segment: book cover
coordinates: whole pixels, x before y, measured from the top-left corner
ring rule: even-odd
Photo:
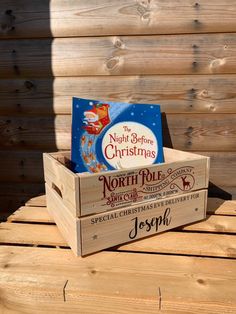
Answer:
[[[73,97],[72,124],[72,141],[71,158],[74,172],[89,172],[93,173],[107,171],[107,170],[128,169],[134,167],[145,166],[163,162],[162,128],[160,106],[147,104],[134,104],[114,102],[107,102],[84,99]]]

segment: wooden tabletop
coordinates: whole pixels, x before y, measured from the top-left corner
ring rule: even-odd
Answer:
[[[30,200],[26,205],[20,208],[5,222],[0,224],[0,313],[105,313],[109,314],[118,313],[221,313],[236,313],[236,201],[225,201],[218,199],[208,199],[208,216],[204,222],[197,223],[124,245],[82,258],[73,255],[48,214],[45,204],[45,197],[41,196]]]

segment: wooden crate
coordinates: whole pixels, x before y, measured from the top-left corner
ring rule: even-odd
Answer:
[[[207,157],[194,154],[171,149],[164,148],[164,155],[165,163],[152,165],[148,167],[139,168],[133,168],[129,170],[124,170],[110,171],[92,174],[88,173],[76,174],[69,169],[70,165],[70,152],[64,152],[48,154],[44,154],[44,170],[45,180],[48,185],[58,193],[63,203],[70,211],[74,217],[80,217],[135,204],[158,199],[197,190],[203,189],[208,187],[209,177],[209,158]]]
[[[206,214],[207,189],[209,178],[209,158],[197,155],[169,149],[165,149],[165,163],[144,168],[135,168],[130,170],[114,171],[96,174],[75,174],[68,169],[69,161],[69,153],[44,154],[44,164],[46,185],[47,207],[64,237],[76,255],[82,256],[116,245],[138,239],[179,226],[204,219]],[[113,206],[104,198],[103,182],[100,178],[117,179],[122,178],[123,183],[128,176],[133,176],[132,182],[134,186],[128,188],[137,189],[138,196],[135,200],[124,202],[119,202]],[[150,180],[144,184],[140,179],[144,170],[150,175]],[[117,187],[116,193],[120,194],[127,193],[127,186]],[[147,189],[151,188],[159,189],[156,193]],[[181,175],[184,179],[181,187],[180,182]]]

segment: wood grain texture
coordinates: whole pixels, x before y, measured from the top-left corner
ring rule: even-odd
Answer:
[[[47,207],[26,206],[25,206],[21,206],[18,210],[16,210],[13,214],[8,217],[7,221],[10,222],[28,222],[47,223],[54,223],[54,221],[50,216],[48,212]]]
[[[208,215],[206,219],[205,220],[198,223],[195,223],[184,227],[180,227],[179,230],[190,231],[196,231],[218,233],[229,233],[236,234],[236,224],[235,226],[236,221],[236,217],[232,216]],[[236,203],[234,208],[235,208],[232,212],[236,214]]]
[[[0,220],[5,220],[8,216],[34,196],[39,195],[43,193],[45,193],[44,184],[40,183],[29,183],[23,181],[21,182],[16,182],[12,181],[12,177],[10,176],[8,181],[6,182],[1,182],[0,185]]]
[[[231,32],[236,30],[235,15],[236,6],[234,0],[227,0],[223,3],[218,0],[214,0],[210,2],[206,0],[202,0],[197,4],[188,0],[171,0],[165,1],[157,0],[149,1],[121,0],[117,1],[113,0],[105,0],[97,2],[96,0],[71,1],[55,0],[50,1],[50,6],[48,0],[41,1],[36,4],[29,0],[2,0],[0,6],[1,17],[0,20],[0,34],[2,38],[49,37],[91,36],[102,35],[137,34],[158,34],[181,33]],[[10,9],[12,13],[5,13]]]
[[[198,152],[202,155],[209,156],[210,158],[210,180],[214,185],[219,186],[236,186],[236,180],[234,180],[234,176],[232,176],[232,173],[236,173],[236,152],[231,151],[233,152]]]
[[[25,204],[25,206],[29,206],[29,207],[33,206],[40,207],[45,207],[46,205],[46,199],[45,195],[38,195],[40,196],[36,196],[28,200]]]
[[[18,79],[0,80],[0,94],[1,100],[0,115],[34,115],[71,114],[71,107],[72,97],[76,95],[83,98],[140,103],[160,103],[162,112],[171,113],[236,113],[236,108],[235,104],[236,98],[236,75],[230,75],[183,75],[173,76],[169,75],[159,76],[114,76],[108,77],[104,76],[98,77],[58,77],[53,80],[49,78],[41,79]]]
[[[2,289],[0,308],[4,313],[16,313],[20,310],[32,313],[54,312],[61,313],[78,312],[95,314],[124,313],[153,314],[160,311],[166,314],[209,313],[216,314],[225,313],[232,314],[236,311],[235,296],[235,261],[223,259],[201,259],[193,257],[169,256],[146,254],[137,254],[110,252],[104,252],[84,258],[76,258],[67,250],[29,248],[0,246],[0,264],[2,276],[0,278]],[[160,299],[159,289],[161,293],[161,304]]]
[[[64,38],[56,39],[52,41],[48,39],[16,40],[4,40],[0,42],[0,78],[28,77],[63,76],[110,75],[175,74],[211,74],[236,73],[236,59],[235,55],[236,37],[236,33],[228,33],[224,34],[207,34],[152,36],[129,36]]]
[[[9,223],[5,222],[0,224],[0,243],[28,244],[33,245],[63,246],[66,245],[65,241],[62,237],[56,225],[23,224],[19,224]]]
[[[178,254],[204,256],[214,256],[223,257],[236,258],[236,248],[235,235],[231,235],[207,233],[176,232],[168,232],[141,240],[127,244],[119,246],[118,250],[126,251],[147,252],[159,253]]]
[[[4,183],[5,182],[23,182],[23,183],[27,182],[38,183],[43,182],[43,169],[42,152],[27,152],[17,151],[19,152],[0,151],[0,162],[1,166],[0,175],[0,182]]]
[[[173,114],[166,114],[163,118],[163,137],[165,146],[172,146],[176,149],[190,151],[236,151],[236,114],[223,114],[219,115],[205,114],[194,114],[190,115],[186,114],[177,115]],[[55,151],[59,149],[69,150],[71,143],[71,116],[67,115],[59,115],[55,116],[35,116],[30,118],[26,117],[13,117],[9,118],[4,116],[0,116],[0,144],[3,150],[15,150],[15,149]]]

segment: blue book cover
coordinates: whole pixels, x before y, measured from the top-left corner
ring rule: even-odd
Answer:
[[[114,102],[108,102],[83,99],[73,97],[72,122],[72,146],[71,159],[74,172],[89,172],[93,173],[121,169],[129,169],[133,167],[146,166],[156,163],[163,162],[162,128],[160,106],[147,104],[134,104]]]

